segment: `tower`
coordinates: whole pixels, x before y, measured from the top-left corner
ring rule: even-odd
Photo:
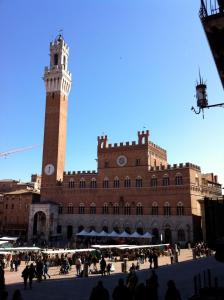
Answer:
[[[42,164],[42,182],[41,186],[43,196],[45,188],[53,187],[59,182],[63,180],[63,176],[66,150],[66,135],[67,121],[68,99],[71,86],[71,74],[68,70],[68,64],[69,48],[60,34],[54,41],[50,43],[50,67],[45,67],[44,77],[46,92],[45,126],[44,127],[44,140]]]

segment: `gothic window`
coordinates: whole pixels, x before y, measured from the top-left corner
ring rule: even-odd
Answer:
[[[119,178],[116,176],[114,179],[114,183],[113,187],[115,188],[119,188]]]
[[[141,203],[138,203],[136,206],[136,215],[143,215],[143,207]]]
[[[82,203],[80,203],[79,208],[79,214],[85,214],[85,205]]]
[[[73,204],[71,203],[69,203],[67,209],[67,213],[69,214],[73,214]]]
[[[58,54],[56,54],[58,53],[54,54],[54,65],[58,65]]]
[[[103,215],[104,214],[108,214],[109,212],[108,203],[104,203],[102,210]]]
[[[129,177],[127,176],[125,179],[124,183],[124,187],[127,188],[131,187],[131,181]]]
[[[182,202],[178,202],[177,207],[177,215],[179,216],[183,216],[184,214],[184,206]]]
[[[72,177],[69,181],[69,188],[75,188],[75,182],[73,178]]]
[[[91,203],[90,208],[90,214],[96,214],[96,204],[95,203]]]
[[[152,177],[151,180],[151,187],[157,187],[157,178],[156,177]]]
[[[131,213],[131,208],[129,203],[126,203],[124,207],[124,215],[130,215]]]
[[[106,178],[104,178],[103,183],[103,188],[109,188],[109,180],[106,176]]]
[[[178,185],[183,185],[183,178],[181,174],[176,174],[175,179],[175,184]]]
[[[115,215],[119,215],[119,207],[118,203],[115,203],[113,207],[113,214]]]
[[[152,215],[158,215],[158,203],[157,202],[153,202],[152,205]]]
[[[81,178],[79,184],[80,189],[81,188],[85,188],[86,187],[86,183],[84,178]]]
[[[105,161],[104,166],[106,168],[110,167],[109,166],[109,162],[107,161]]]
[[[170,216],[171,214],[171,208],[169,202],[166,202],[164,205],[164,215],[166,216]]]
[[[142,179],[139,175],[136,179],[136,187],[140,188],[141,186],[142,188]]]
[[[185,231],[183,229],[179,229],[177,233],[177,237],[178,241],[185,241],[186,240],[185,235]]]
[[[97,184],[96,183],[96,179],[94,178],[92,178],[90,184],[91,189],[92,188],[96,188]]]
[[[163,186],[168,186],[169,184],[169,178],[167,174],[166,173],[163,177]]]

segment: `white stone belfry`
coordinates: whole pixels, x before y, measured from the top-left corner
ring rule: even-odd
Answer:
[[[68,46],[61,35],[59,35],[55,40],[55,41],[50,43],[50,67],[45,67],[44,78],[46,90],[47,94],[49,92],[63,92],[67,97],[69,93],[71,88],[72,77],[70,72],[68,70],[68,64],[69,48]]]

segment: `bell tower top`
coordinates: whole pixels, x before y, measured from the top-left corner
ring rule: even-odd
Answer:
[[[67,44],[65,42],[61,34],[59,35],[58,35],[54,41],[50,43],[50,67],[45,67],[44,78],[46,88],[46,92],[61,92],[67,96],[68,96],[69,93],[71,88],[71,74],[68,70],[68,66],[69,48]]]

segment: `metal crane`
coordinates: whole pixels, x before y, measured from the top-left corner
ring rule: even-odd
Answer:
[[[5,158],[10,155],[18,152],[22,152],[30,150],[41,146],[39,145],[32,145],[30,146],[19,148],[12,149],[4,152],[0,152],[0,157],[5,157]]]

